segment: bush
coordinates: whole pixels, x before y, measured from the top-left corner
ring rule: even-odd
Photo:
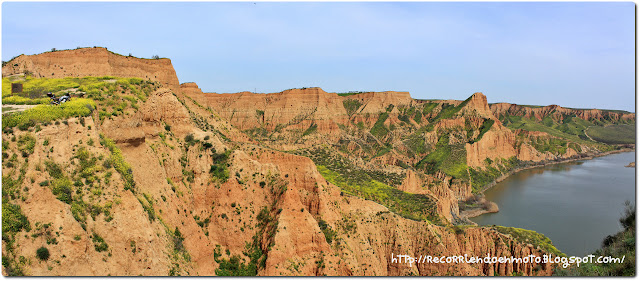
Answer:
[[[57,199],[65,203],[70,204],[71,204],[72,200],[72,197],[71,192],[72,194],[71,185],[72,185],[71,181],[67,178],[63,178],[54,181],[52,187],[52,191],[54,195],[56,195]]]
[[[23,130],[36,125],[38,123],[44,123],[62,119],[67,119],[71,117],[80,117],[89,116],[96,107],[94,100],[78,98],[73,99],[73,100],[57,106],[51,105],[40,105],[24,111],[5,115],[2,119],[2,127],[17,127]]]
[[[30,232],[31,227],[27,217],[23,214],[19,205],[12,204],[7,202],[2,202],[2,230],[3,234],[10,234],[19,232],[23,229]]]
[[[111,161],[116,170],[120,173],[125,182],[124,190],[129,190],[135,193],[135,182],[133,176],[132,170],[129,164],[125,160],[119,148],[116,146],[114,141],[107,138],[104,135],[100,134],[101,144],[108,148],[111,153]]]
[[[319,219],[318,224],[325,237],[327,243],[331,244],[334,238],[337,234],[323,219]]]
[[[188,146],[190,146],[194,145],[197,141],[194,137],[193,134],[189,134],[185,136],[184,140]]]
[[[40,260],[45,261],[49,259],[50,255],[49,250],[45,247],[41,247],[36,250],[36,252],[37,256]]]
[[[104,239],[96,233],[94,231],[93,235],[92,240],[94,244],[94,247],[97,252],[100,252],[108,250],[108,246]]]
[[[343,101],[343,105],[348,115],[351,116],[360,108],[362,104],[359,100],[353,99],[346,99],[344,100]]]
[[[20,136],[17,142],[18,149],[24,154],[28,155],[33,154],[36,141],[35,137],[33,135],[29,134],[23,134],[25,135]]]
[[[60,166],[55,163],[56,162],[50,161],[45,161],[45,165],[49,175],[55,179],[62,179],[64,176],[63,172]]]

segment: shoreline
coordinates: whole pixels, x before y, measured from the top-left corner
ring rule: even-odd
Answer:
[[[491,205],[495,206],[495,208],[485,209],[486,208],[477,207],[462,211],[459,214],[459,218],[474,225],[478,225],[469,219],[475,217],[489,213],[495,213],[499,212],[498,205],[494,202],[487,200],[484,195],[484,192],[493,187],[498,183],[506,179],[510,176],[518,172],[529,169],[543,167],[556,164],[566,163],[583,160],[590,160],[597,157],[601,157],[613,154],[635,151],[635,145],[634,148],[622,148],[622,149],[604,152],[594,155],[586,155],[582,157],[559,160],[560,161],[552,161],[548,163],[540,164],[536,164],[529,166],[518,168],[510,171],[497,178],[490,183],[482,187],[480,192],[478,194],[482,195],[480,202],[487,202]]]

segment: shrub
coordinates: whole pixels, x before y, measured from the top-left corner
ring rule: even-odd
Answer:
[[[35,137],[33,135],[29,134],[24,134],[18,138],[17,144],[19,151],[20,151],[24,154],[28,155],[33,154],[36,141]]]
[[[23,229],[30,232],[31,227],[27,217],[23,214],[20,206],[6,202],[3,198],[2,209],[2,230],[3,234],[8,234],[20,232]]]
[[[57,199],[70,205],[72,201],[72,197],[71,192],[72,194],[71,185],[72,185],[71,181],[67,178],[62,178],[54,181],[52,186],[52,190],[53,194],[57,196]]]
[[[43,261],[45,261],[49,259],[50,255],[49,251],[45,246],[41,247],[36,250],[36,254],[39,259]]]
[[[125,180],[124,187],[125,190],[129,190],[135,193],[135,183],[132,170],[129,164],[125,160],[119,148],[118,148],[113,140],[107,138],[102,134],[100,134],[101,144],[108,148],[111,153],[111,161],[115,168],[121,175],[124,180]]]
[[[359,100],[353,99],[346,99],[344,100],[343,101],[343,105],[348,115],[351,116],[360,108],[362,104]]]
[[[333,240],[337,233],[322,219],[318,219],[318,224],[324,235],[327,242],[327,243],[331,244]]]
[[[22,130],[26,130],[30,127],[34,126],[38,123],[44,123],[54,121],[54,120],[65,119],[72,117],[78,117],[89,116],[96,107],[96,105],[94,101],[87,99],[78,98],[57,106],[49,105],[40,105],[24,111],[5,115],[2,119],[2,127],[16,127],[16,126]]]
[[[191,146],[195,144],[198,141],[194,138],[193,134],[189,134],[185,136],[184,141],[186,142],[187,146]]]
[[[385,136],[389,131],[384,124],[389,115],[388,111],[383,113],[381,113],[378,119],[370,131],[372,135],[376,136],[377,138],[381,138]]]
[[[93,232],[93,235],[92,240],[94,244],[94,247],[97,252],[100,252],[108,250],[108,245],[101,236],[100,237],[97,233]]]

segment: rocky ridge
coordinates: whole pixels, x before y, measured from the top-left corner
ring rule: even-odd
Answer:
[[[17,247],[9,252],[6,240],[2,251],[29,275],[226,275],[243,266],[254,267],[254,274],[274,276],[283,275],[550,275],[554,265],[530,263],[482,264],[392,264],[393,254],[425,255],[524,256],[558,253],[548,245],[523,239],[516,230],[507,232],[500,228],[459,225],[460,209],[459,202],[473,196],[477,186],[470,174],[510,168],[507,158],[536,162],[574,157],[577,147],[584,152],[598,149],[581,143],[570,147],[566,142],[560,151],[538,151],[558,138],[544,133],[509,129],[500,122],[483,94],[477,93],[465,101],[416,101],[406,92],[362,93],[343,96],[316,88],[294,89],[272,94],[239,93],[233,94],[203,93],[195,83],[177,84],[170,75],[157,80],[164,85],[120,114],[99,118],[96,110],[92,116],[68,119],[62,124],[42,124],[42,130],[3,130],[3,152],[16,152],[16,161],[3,158],[3,182],[22,179],[25,191],[16,190],[10,201],[20,207],[35,229],[38,222],[58,231],[56,244],[47,244],[53,256],[49,262],[36,262],[35,249],[52,239],[53,233],[30,238],[25,229],[14,236]],[[358,185],[371,179],[377,189],[382,185],[399,190],[401,196],[434,202],[435,221],[409,219],[401,212],[391,211],[394,205],[377,198],[366,200],[345,192],[345,184],[338,175],[357,171],[365,176]],[[131,169],[120,174],[107,164],[94,169],[96,178],[68,188],[75,194],[72,204],[65,203],[45,181],[57,182],[46,166],[55,162],[69,179],[82,176],[79,149],[84,148],[96,159],[112,159],[117,150]],[[298,150],[325,147],[351,161],[347,171],[332,170],[300,154]],[[61,65],[66,59],[51,56],[30,66],[28,56],[15,58],[20,67],[7,72],[47,73],[49,68],[34,65]],[[108,72],[119,67],[83,71],[79,66],[59,75],[126,75],[148,79],[155,70]],[[36,140],[34,153],[18,155],[22,146],[10,139],[21,139],[31,134]],[[102,237],[109,246],[106,252],[94,250],[96,236]],[[108,64],[110,56],[99,51],[94,65]],[[89,207],[83,225],[77,206]],[[3,273],[15,272],[14,262],[10,268],[3,267]],[[31,261],[22,265],[20,255]],[[89,54],[78,52],[79,61]],[[459,173],[459,167],[466,167],[466,173]],[[127,189],[129,178],[135,183]]]

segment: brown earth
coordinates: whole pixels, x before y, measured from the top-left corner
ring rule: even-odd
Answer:
[[[538,107],[531,107],[507,103],[498,103],[490,105],[491,110],[496,116],[503,115],[523,116],[529,118],[534,118],[537,120],[541,120],[546,116],[550,116],[555,120],[563,120],[565,116],[569,116],[574,114],[578,117],[584,120],[601,120],[605,118],[616,121],[623,119],[628,120],[635,119],[635,114],[631,113],[622,113],[596,109],[575,109],[565,108],[557,105],[553,105]]]
[[[135,77],[160,82],[165,86],[175,91],[179,89],[178,79],[170,59],[165,58],[159,59],[144,59],[124,56],[113,53],[102,47],[94,47],[50,52],[34,55],[21,55],[8,62],[2,69],[2,77],[18,74],[29,73],[35,77],[52,78],[96,76]]]
[[[264,267],[259,267],[258,275],[278,276],[283,275],[489,275],[550,275],[554,266],[548,264],[522,263],[492,264],[392,264],[392,257],[400,254],[446,256],[462,255],[522,257],[549,253],[490,227],[465,226],[456,228],[452,223],[461,216],[458,202],[472,196],[472,186],[439,171],[433,175],[394,166],[401,162],[413,165],[427,154],[411,157],[398,153],[409,149],[402,139],[428,117],[436,117],[445,104],[460,105],[461,101],[416,101],[406,92],[362,93],[343,97],[317,88],[294,89],[272,94],[241,93],[229,94],[203,93],[194,82],[179,85],[169,59],[145,60],[114,55],[101,47],[18,57],[3,69],[3,76],[28,71],[38,77],[58,77],[105,76],[138,77],[162,82],[166,86],[152,93],[138,110],[130,109],[122,115],[99,121],[96,115],[84,119],[84,126],[76,117],[59,124],[44,125],[40,131],[26,132],[15,130],[15,137],[31,133],[38,139],[35,152],[25,157],[18,156],[15,168],[3,168],[3,176],[17,178],[19,167],[26,166],[23,197],[12,200],[22,208],[34,228],[30,233],[23,231],[16,235],[16,249],[13,258],[26,257],[25,272],[29,275],[215,275],[223,259],[240,256],[253,244],[266,259]],[[502,104],[489,106],[483,93],[476,93],[454,117],[440,120],[433,128],[418,135],[419,141],[431,146],[437,143],[441,135],[447,133],[451,145],[459,145],[466,154],[466,165],[483,168],[485,159],[514,157],[533,162],[571,158],[577,153],[569,148],[564,155],[542,154],[526,141],[535,138],[553,138],[542,132],[510,131],[496,118],[496,114],[521,112],[535,116],[554,113]],[[403,174],[402,184],[394,187],[408,193],[426,195],[436,202],[437,215],[443,219],[440,224],[403,218],[378,203],[348,195],[322,177],[312,159],[287,152],[291,150],[325,144],[345,143],[346,156],[367,156],[368,146],[380,145],[384,139],[396,150],[354,164],[368,169]],[[77,151],[84,147],[101,162],[112,154],[100,141],[100,134],[114,141],[129,165],[135,182],[135,190],[124,190],[125,181],[115,169],[99,162],[94,173],[101,181],[77,189],[85,202],[94,206],[110,207],[110,214],[87,215],[85,226],[75,218],[73,206],[56,199],[51,187],[39,183],[52,178],[43,166],[46,160],[56,162],[68,176],[78,169]],[[224,181],[212,176],[210,171],[224,152],[228,152],[228,180]],[[387,113],[383,128],[398,128],[382,138],[368,130],[358,129],[356,123],[370,129],[379,119]],[[432,111],[406,121],[401,120],[409,106],[423,106],[437,103]],[[96,252],[92,238],[95,232],[110,246],[107,252]],[[38,261],[34,250],[45,244],[52,254],[48,261]],[[495,122],[478,142],[468,142],[479,135],[478,129],[488,118]],[[8,142],[7,152],[19,154],[17,146],[9,133],[3,133],[3,143]],[[56,233],[57,244],[46,244],[54,234],[35,227],[46,223]],[[356,101],[359,106],[349,113],[344,104]],[[609,114],[591,112],[582,114],[587,118]],[[179,230],[185,240],[177,242],[174,229]],[[468,136],[464,130],[468,125],[475,130]],[[194,143],[187,142],[187,136],[193,136]],[[46,234],[32,236],[39,231]]]

